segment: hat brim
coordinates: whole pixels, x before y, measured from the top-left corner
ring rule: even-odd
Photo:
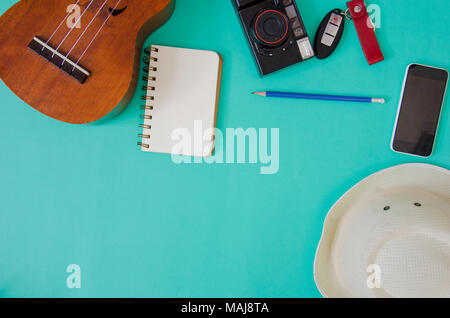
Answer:
[[[427,164],[405,164],[386,169],[378,172],[362,180],[346,192],[332,207],[329,211],[324,223],[322,235],[316,253],[314,264],[314,279],[319,290],[324,297],[367,297],[367,295],[356,293],[346,286],[344,282],[336,274],[334,267],[333,258],[339,257],[333,249],[335,242],[336,236],[343,221],[350,210],[362,201],[381,195],[392,189],[404,188],[409,189],[415,189],[436,195],[443,199],[450,204],[450,170]],[[358,240],[357,236],[353,239]],[[448,215],[450,219],[450,210]]]

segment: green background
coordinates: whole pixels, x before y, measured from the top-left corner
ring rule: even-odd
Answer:
[[[449,69],[450,36],[448,22],[441,14],[450,10],[449,0],[415,1],[370,0],[381,7],[382,27],[376,33],[387,60],[369,67],[363,55],[354,27],[348,22],[340,46],[332,57],[323,61],[313,59],[264,78],[259,78],[230,0],[178,0],[173,18],[147,40],[147,44],[157,44],[218,51],[223,56],[224,64],[217,128],[280,128],[280,169],[276,175],[259,175],[259,165],[241,164],[206,164],[174,165],[168,155],[141,153],[136,145],[140,111],[139,92],[121,115],[103,124],[78,126],[61,123],[45,117],[22,102],[1,82],[0,151],[0,297],[95,297],[320,297],[313,278],[313,260],[327,211],[346,190],[361,179],[381,169],[406,162],[426,162],[450,168],[450,135],[448,102],[444,107],[434,154],[428,160],[391,152],[389,145],[405,68],[409,63],[416,62]],[[266,99],[251,95],[252,91],[264,89],[387,97],[388,103],[381,105]],[[340,0],[306,0],[297,2],[311,38],[327,12],[336,7],[345,8],[345,2]],[[82,289],[66,288],[66,267],[73,263],[81,265]],[[17,1],[3,0],[0,5],[2,13]]]

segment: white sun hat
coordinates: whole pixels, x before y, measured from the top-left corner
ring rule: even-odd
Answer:
[[[426,164],[405,164],[377,172],[358,183],[340,198],[331,209],[326,217],[321,240],[317,249],[314,267],[314,275],[317,287],[324,297],[450,297],[450,170]]]

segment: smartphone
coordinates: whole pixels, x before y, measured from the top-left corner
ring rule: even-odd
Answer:
[[[447,70],[418,64],[411,64],[407,68],[398,109],[396,122],[391,144],[391,148],[396,152],[405,153],[423,157],[427,157],[431,156],[435,142],[438,125],[443,105],[449,75]]]

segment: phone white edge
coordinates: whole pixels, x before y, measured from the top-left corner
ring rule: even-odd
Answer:
[[[401,92],[400,96],[400,100],[398,106],[396,118],[394,127],[391,139],[391,143],[390,146],[391,150],[395,152],[423,158],[428,158],[432,155],[436,141],[443,107],[445,102],[445,98],[446,92],[448,85],[448,79],[449,73],[447,69],[441,68],[431,66],[418,63],[412,63],[407,66],[405,74]],[[415,154],[408,153],[399,151],[394,149],[394,143],[395,135],[397,128],[400,111],[401,111],[404,94],[405,87],[409,72],[410,66],[417,65],[444,71],[447,73],[447,79],[446,86],[444,90],[444,97],[441,106],[438,121],[436,132],[436,135],[434,139],[431,155],[427,156],[422,156]]]

